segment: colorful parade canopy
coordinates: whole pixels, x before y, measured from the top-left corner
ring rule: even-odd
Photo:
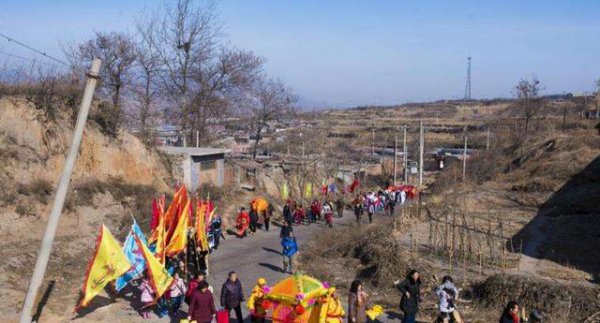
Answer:
[[[265,299],[272,302],[271,315],[273,322],[318,322],[318,320],[322,296],[327,295],[327,289],[325,285],[316,279],[312,277],[300,274],[296,274],[281,281],[269,289],[269,292],[265,295]]]

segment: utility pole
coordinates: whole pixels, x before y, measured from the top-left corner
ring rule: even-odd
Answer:
[[[490,130],[488,125],[487,129],[486,140],[486,150],[489,150],[490,142]]]
[[[423,122],[421,119],[420,124],[420,142],[419,163],[419,185],[422,185],[423,181],[423,166],[424,146],[424,137]]]
[[[196,148],[200,147],[199,146],[199,142],[200,138],[199,135],[199,131],[196,131]]]
[[[374,157],[375,153],[374,147],[375,145],[375,130],[376,129],[372,128],[372,154]]]
[[[63,207],[68,187],[80,146],[91,103],[96,85],[99,78],[99,72],[101,63],[101,59],[93,59],[90,70],[87,74],[88,79],[86,85],[74,131],[73,138],[61,175],[56,192],[52,209],[48,219],[48,223],[43,237],[42,242],[38,256],[20,317],[20,323],[28,323],[32,321],[31,313],[39,288],[42,284],[52,247],[53,242]]]
[[[407,159],[407,144],[406,139],[407,129],[406,125],[404,125],[403,130],[403,135],[404,133],[403,140],[403,165],[404,169],[403,180],[403,184],[407,184],[408,182],[408,171],[407,164],[408,166]]]
[[[304,160],[305,157],[305,144],[303,140],[302,142],[302,156]]]
[[[463,157],[463,162],[462,179],[464,183],[466,176],[466,168],[467,150],[467,136],[465,132],[464,144]]]
[[[393,174],[393,178],[394,186],[396,186],[397,174],[397,144],[398,138],[397,133],[395,133],[395,137],[394,152],[394,159]]]

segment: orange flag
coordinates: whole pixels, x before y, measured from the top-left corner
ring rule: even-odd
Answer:
[[[200,199],[197,204],[196,213],[196,221],[195,225],[196,233],[196,241],[198,245],[202,251],[207,251],[209,250],[207,237],[205,223],[205,215],[208,207],[208,203],[203,203]]]
[[[173,225],[177,224],[177,217],[182,208],[188,200],[187,193],[185,186],[181,186],[179,190],[175,194],[171,203],[165,213],[166,219],[166,227],[169,229]]]
[[[155,300],[158,300],[171,286],[174,281],[164,266],[154,256],[144,243],[136,236],[134,236],[137,245],[142,254],[143,257],[146,262],[147,266],[147,270],[149,282],[155,293]]]
[[[76,309],[83,306],[87,306],[91,299],[101,292],[108,283],[116,279],[126,273],[132,267],[122,249],[121,245],[114,237],[105,225],[103,224],[97,239],[95,251],[93,258],[89,262],[85,277],[83,289],[84,296]]]
[[[190,201],[188,200],[185,205],[179,217],[178,222],[173,231],[172,237],[169,241],[165,250],[166,255],[170,257],[175,255],[181,252],[186,249],[187,243],[187,232],[189,217],[185,215],[189,214],[190,205]]]
[[[165,220],[166,226],[166,244],[169,244],[174,234],[174,232],[178,225],[180,216],[184,214],[183,209],[188,201],[187,191],[183,185],[176,194],[176,195],[170,207],[170,208],[171,212],[167,211]]]

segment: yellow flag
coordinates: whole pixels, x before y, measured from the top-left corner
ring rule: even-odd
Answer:
[[[157,258],[161,260],[161,263],[165,264],[165,257],[166,237],[165,218],[164,215],[160,217],[158,226],[155,228],[156,238],[155,240],[156,242],[155,254]]]
[[[89,262],[85,277],[83,289],[84,296],[80,303],[79,307],[86,306],[98,294],[101,292],[108,283],[116,279],[128,271],[132,267],[123,251],[122,247],[106,227],[102,225],[99,235],[97,239],[95,253],[93,257]]]
[[[307,199],[311,199],[313,194],[312,185],[312,183],[308,182],[307,184],[306,182],[304,196]]]
[[[158,259],[154,257],[151,252],[143,242],[138,238],[140,237],[135,236],[135,240],[138,247],[141,251],[143,257],[146,262],[148,277],[149,282],[155,293],[155,300],[161,297],[171,286],[174,281],[167,271],[165,267],[160,263]]]
[[[170,257],[175,255],[181,252],[186,249],[187,243],[187,231],[189,219],[188,213],[190,208],[190,202],[191,201],[187,200],[185,205],[179,218],[177,224],[173,232],[173,234],[168,244],[165,249],[166,255]]]
[[[285,200],[286,199],[289,197],[289,187],[287,181],[283,183],[281,191],[281,198]]]

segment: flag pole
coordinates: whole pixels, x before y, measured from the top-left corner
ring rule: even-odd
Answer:
[[[43,237],[41,246],[20,317],[20,323],[29,323],[32,319],[31,313],[39,288],[42,284],[50,255],[54,238],[64,204],[69,184],[82,139],[85,126],[88,116],[92,99],[97,82],[100,78],[99,75],[101,60],[96,58],[92,62],[91,67],[87,75],[87,81],[80,107],[76,124],[74,130],[73,139],[67,156],[65,162],[55,195],[53,206],[48,219],[48,223]]]

